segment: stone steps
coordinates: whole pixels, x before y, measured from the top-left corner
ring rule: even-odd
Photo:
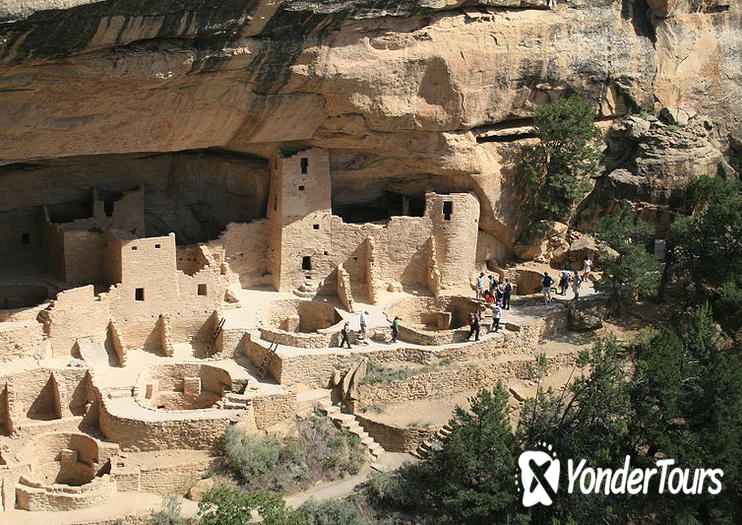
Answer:
[[[354,415],[350,414],[342,413],[339,407],[331,404],[330,400],[324,400],[318,403],[319,410],[327,415],[333,422],[338,427],[346,430],[360,438],[362,444],[367,448],[371,462],[375,463],[385,451],[362,427]]]
[[[410,453],[414,456],[421,459],[427,458],[433,451],[439,447],[439,446],[434,439],[429,439],[420,444],[416,450]],[[450,425],[446,424],[436,432],[435,437],[441,440],[445,439],[453,430]]]

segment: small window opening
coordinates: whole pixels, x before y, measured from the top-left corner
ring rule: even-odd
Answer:
[[[144,293],[144,288],[136,288],[135,291],[135,300],[138,301],[144,301],[145,296]]]
[[[30,237],[29,233],[22,233],[21,236],[21,242],[23,245],[27,245],[30,244]]]
[[[443,210],[444,220],[449,221],[451,218],[453,211],[453,202],[451,201],[444,201],[443,206]]]
[[[278,195],[274,196],[274,200],[273,207],[274,210],[277,210],[277,196]]]
[[[112,200],[106,200],[108,201],[104,201],[104,212],[107,217],[111,217],[113,216],[114,206],[114,201]]]
[[[305,187],[304,185],[300,185],[299,187],[298,185],[298,190],[300,191],[304,191]]]
[[[307,158],[302,157],[300,160],[301,173],[303,174],[307,174],[308,173],[308,169],[309,159]]]
[[[318,230],[320,229],[320,225],[318,224],[314,224],[313,227],[314,230]]]
[[[158,249],[162,248],[161,247],[161,244],[155,244],[155,248]]]
[[[197,292],[199,296],[206,296],[207,294],[207,285],[205,284],[198,284],[197,288]]]
[[[133,246],[130,248],[134,251],[138,250],[138,246]]]
[[[311,266],[311,257],[309,256],[303,256],[302,259],[302,270],[310,271],[312,269]]]

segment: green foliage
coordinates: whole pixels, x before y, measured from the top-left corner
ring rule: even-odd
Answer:
[[[678,463],[694,467],[724,468],[723,492],[719,496],[699,495],[690,498],[670,499],[653,491],[650,504],[660,520],[669,522],[682,515],[687,523],[715,522],[732,524],[739,509],[735,509],[733,503],[742,501],[742,445],[739,438],[742,433],[742,369],[737,356],[721,351],[719,332],[708,306],[702,306],[687,319],[681,332],[663,330],[639,341],[633,349],[636,355],[635,371],[631,389],[632,403],[637,412],[632,425],[633,441],[646,449],[645,463],[651,464],[657,452],[676,459]]]
[[[259,514],[262,523],[266,525],[311,525],[305,514],[288,508],[280,496],[265,492],[246,493],[237,488],[229,487],[219,487],[207,492],[199,503],[198,517],[200,525],[243,525],[252,521],[251,514],[254,510]]]
[[[599,154],[593,143],[599,136],[595,127],[593,110],[587,102],[578,96],[570,96],[538,107],[534,113],[534,133],[541,141],[524,155],[529,190],[529,201],[528,206],[534,221],[545,220],[556,220],[561,221],[567,218],[575,205],[589,189],[588,177],[597,171]]]
[[[603,276],[596,286],[598,290],[604,292],[615,309],[626,309],[641,297],[650,297],[656,294],[660,278],[659,264],[653,255],[645,249],[645,245],[652,234],[652,227],[643,221],[636,220],[629,205],[625,205],[601,219],[596,236],[598,240],[604,243],[618,253],[618,257],[611,257],[604,253]]]
[[[230,426],[225,433],[223,440],[223,452],[228,466],[232,468],[242,482],[247,482],[276,468],[281,456],[281,445],[278,440],[270,436],[260,436],[247,433],[235,426]]]
[[[612,213],[605,215],[599,222],[596,234],[596,239],[601,242],[620,253],[625,253],[632,245],[642,245],[647,243],[651,238],[654,233],[654,229],[652,225],[642,220],[636,220],[634,212],[628,204],[624,204]]]
[[[728,180],[703,176],[694,180],[689,189],[688,201],[693,215],[680,217],[673,222],[670,233],[670,240],[676,247],[673,267],[677,277],[686,279],[694,285],[696,302],[710,301],[717,317],[732,333],[740,329],[741,316],[737,315],[742,305],[742,217],[742,183],[738,180]]]
[[[249,521],[252,509],[257,507],[258,502],[255,496],[246,494],[237,488],[227,487],[218,487],[206,493],[202,498],[198,506],[199,525],[243,525]]]
[[[309,525],[369,525],[369,522],[356,507],[349,503],[333,500],[320,502],[310,499],[298,509],[306,518]]]
[[[149,521],[149,525],[188,525],[191,521],[181,516],[181,503],[178,497],[174,496],[167,496],[162,499],[161,507],[158,511],[152,514]]]
[[[395,473],[375,475],[364,492],[368,503],[383,517],[395,523],[523,523],[546,524],[587,523],[734,523],[742,508],[742,442],[742,367],[736,355],[721,350],[719,331],[705,305],[674,329],[645,333],[627,350],[611,337],[580,353],[577,365],[583,373],[576,373],[568,387],[557,392],[540,386],[549,362],[541,356],[532,369],[534,379],[539,382],[535,397],[524,402],[515,432],[511,430],[508,418],[507,394],[501,384],[491,392],[483,391],[471,400],[471,411],[457,409],[451,421],[452,431],[426,461],[404,467]],[[674,458],[682,468],[724,468],[723,492],[717,496],[708,494],[685,497],[658,493],[656,487],[642,497],[567,494],[564,477],[554,505],[522,508],[514,480],[516,456],[522,451],[532,449],[539,442],[550,443],[560,458],[586,459],[590,465],[619,468],[628,454],[634,466],[653,467],[658,457]]]
[[[357,435],[338,429],[326,418],[313,416],[297,422],[297,437],[281,442],[274,437],[249,434],[237,427],[228,428],[222,442],[222,449],[227,467],[248,490],[266,489],[276,491],[294,490],[305,487],[317,481],[334,479],[359,472],[365,460],[365,449]]]

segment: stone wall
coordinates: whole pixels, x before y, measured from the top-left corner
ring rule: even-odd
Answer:
[[[67,511],[98,506],[104,504],[116,495],[117,489],[115,481],[107,474],[100,478],[96,478],[90,483],[79,487],[61,486],[57,485],[51,486],[38,485],[27,481],[19,483],[16,487],[16,504],[18,508],[31,511]]]
[[[292,392],[285,392],[287,393],[275,394],[268,396],[255,397],[252,401],[253,411],[255,422],[258,429],[265,429],[290,417],[294,416],[298,409],[296,395]]]
[[[329,348],[305,350],[292,349],[286,352],[279,348],[269,365],[268,371],[277,383],[288,385],[302,383],[315,388],[326,388],[335,370],[346,371],[363,358],[368,358],[370,362],[377,364],[399,361],[422,364],[433,364],[441,360],[468,361],[479,359],[490,359],[497,356],[512,354],[536,354],[539,340],[563,329],[566,325],[566,313],[561,309],[553,314],[536,320],[514,331],[504,331],[498,336],[484,338],[477,342],[440,347],[416,348],[393,346],[389,348],[369,350],[362,347],[356,347],[350,350],[342,350]],[[246,354],[258,365],[261,363],[267,351],[268,343],[252,340],[245,341]]]
[[[374,419],[373,415],[367,414],[360,414],[356,413],[355,417],[366,432],[374,438],[386,451],[397,452],[411,452],[417,450],[420,444],[429,439],[437,432],[440,427],[422,428],[409,427],[384,423]]]
[[[357,400],[353,402],[353,411],[379,404],[400,403],[426,399],[447,397],[462,392],[474,391],[483,388],[491,388],[496,382],[517,378],[528,379],[528,365],[534,362],[532,358],[498,360],[480,367],[435,371],[421,374],[397,381],[360,385],[357,390]],[[574,365],[577,356],[572,354],[564,354],[548,358],[551,370]]]
[[[141,420],[132,415],[132,411],[114,405],[116,400],[105,400],[103,408],[100,412],[99,427],[108,440],[117,442],[123,450],[146,451],[172,449],[190,449],[203,450],[212,448],[223,434],[227,425],[235,421],[238,416],[234,411],[211,409],[190,410],[185,413],[157,411],[141,408]]]

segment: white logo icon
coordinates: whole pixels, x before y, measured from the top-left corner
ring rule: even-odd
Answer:
[[[518,465],[520,470],[523,493],[522,503],[524,507],[530,507],[539,503],[547,506],[553,503],[558,488],[560,473],[560,462],[556,457],[556,453],[551,453],[552,446],[542,443],[550,452],[540,451],[525,451],[519,456]]]

